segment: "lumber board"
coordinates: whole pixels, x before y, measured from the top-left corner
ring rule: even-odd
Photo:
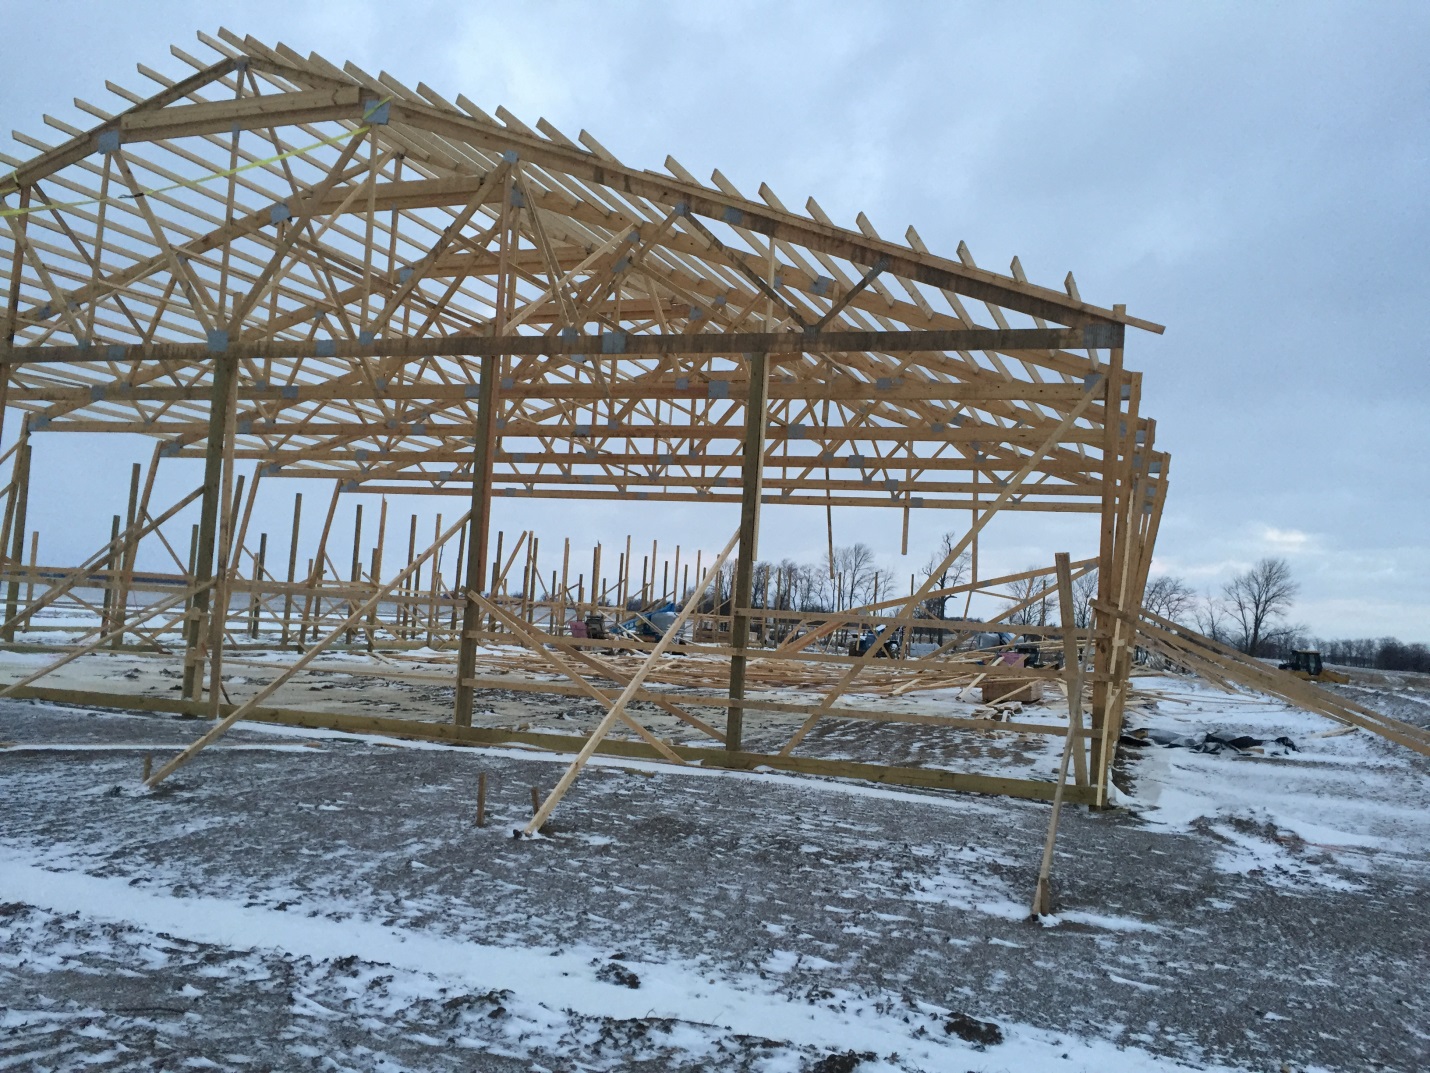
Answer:
[[[939,769],[880,765],[806,757],[786,757],[750,752],[731,753],[722,748],[677,746],[673,750],[687,763],[737,770],[771,770],[926,789],[954,791],[1051,801],[1056,788],[1054,782],[943,771]],[[521,745],[567,754],[587,741],[586,737],[487,727],[461,727],[454,724],[258,706],[245,714],[244,719],[290,726],[472,745]],[[145,697],[29,685],[15,692],[16,698],[125,711],[197,716],[207,715],[207,706],[168,697]],[[595,750],[600,755],[662,761],[661,755],[644,742],[605,738]],[[1090,804],[1090,795],[1068,786],[1063,800]],[[237,706],[222,705],[221,712],[226,719]]]

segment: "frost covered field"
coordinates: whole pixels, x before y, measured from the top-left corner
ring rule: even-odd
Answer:
[[[1291,737],[1299,751],[1245,756],[1156,748],[1128,749],[1120,809],[1065,811],[1054,875],[1058,916],[1043,925],[1026,921],[1048,807],[1025,802],[904,791],[772,774],[727,774],[597,760],[557,812],[549,838],[512,841],[509,828],[529,814],[531,785],[551,786],[564,760],[523,750],[439,747],[244,724],[152,795],[138,786],[141,754],[163,756],[197,736],[198,723],[0,701],[0,767],[0,1069],[697,1070],[821,1071],[1419,1070],[1430,1066],[1430,923],[1430,797],[1423,758],[1362,733],[1317,737],[1335,725],[1256,697],[1233,698],[1160,677],[1144,683],[1164,696],[1131,725],[1186,735],[1209,730]],[[478,772],[490,777],[489,827],[471,826]]]

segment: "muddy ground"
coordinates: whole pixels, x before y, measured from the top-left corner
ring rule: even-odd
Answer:
[[[625,1069],[875,1070],[1033,1068],[1013,1048],[1038,1044],[1045,1056],[1099,1041],[1130,1064],[1091,1060],[1078,1068],[1165,1068],[1216,1063],[1243,1069],[1416,1070],[1430,1066],[1430,991],[1423,983],[1430,938],[1423,828],[1400,816],[1395,799],[1424,815],[1426,764],[1377,740],[1330,738],[1293,775],[1385,778],[1377,815],[1404,840],[1320,845],[1247,808],[1168,826],[1126,809],[1065,811],[1056,860],[1057,927],[1025,921],[1049,809],[1021,801],[882,790],[780,775],[719,775],[607,763],[586,771],[543,840],[513,840],[510,830],[530,813],[530,786],[550,787],[561,764],[520,750],[397,747],[369,739],[241,727],[152,795],[138,785],[141,754],[165,756],[197,735],[194,721],[94,713],[26,702],[0,702],[0,794],[4,797],[0,858],[13,864],[11,892],[0,913],[0,1069],[235,1068],[540,1070]],[[398,942],[520,952],[535,959],[509,986],[481,988],[383,956],[377,932]],[[1143,765],[1173,793],[1196,764],[1254,794],[1280,759],[1177,756],[1173,767],[1135,753],[1125,763],[1133,794]],[[694,998],[668,1017],[670,972],[686,985],[754,994],[773,1020]],[[218,920],[242,906],[252,930],[226,936],[161,927],[166,907]],[[543,957],[586,990],[566,1005],[540,983]],[[478,772],[491,779],[490,826],[471,826]],[[1252,866],[1228,866],[1228,860],[1252,847]],[[639,1012],[603,995],[650,1005]]]

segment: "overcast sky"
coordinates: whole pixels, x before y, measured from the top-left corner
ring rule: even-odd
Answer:
[[[1293,618],[1323,635],[1394,635],[1430,642],[1430,380],[1420,323],[1430,300],[1430,4],[1282,4],[566,4],[203,2],[6,4],[6,57],[0,68],[0,146],[18,154],[10,129],[45,136],[44,112],[79,122],[71,98],[105,102],[105,79],[144,89],[137,62],[180,74],[169,44],[203,55],[193,33],[222,26],[470,98],[490,111],[502,103],[531,124],[541,115],[572,136],[585,127],[630,166],[659,168],[668,152],[703,179],[716,166],[751,197],[764,180],[792,207],[811,195],[841,224],[861,210],[890,238],[914,223],[931,249],[951,255],[962,238],[982,266],[1004,271],[1015,254],[1033,281],[1057,287],[1072,268],[1084,298],[1168,325],[1166,336],[1130,333],[1126,362],[1144,373],[1144,411],[1158,420],[1158,444],[1172,453],[1172,483],[1155,567],[1206,589],[1266,554],[1286,556],[1303,588]],[[32,515],[50,559],[74,558],[107,539],[109,512],[122,510],[128,462],[148,458],[142,443],[96,455],[54,436],[36,438],[37,489]],[[718,547],[736,521],[733,510],[595,507],[583,515],[520,505],[496,522],[513,530],[535,524],[549,547],[568,534],[582,550],[595,538]],[[893,512],[836,511],[836,541],[867,540],[899,576],[918,568],[940,530],[966,525],[967,515],[916,518],[910,556],[901,558]],[[1064,525],[989,534],[988,565],[1016,568],[1094,549]],[[823,545],[823,518],[773,510],[763,526],[762,557],[817,557]],[[261,522],[283,548],[295,482],[276,482]],[[65,516],[75,497],[86,503],[89,517]]]

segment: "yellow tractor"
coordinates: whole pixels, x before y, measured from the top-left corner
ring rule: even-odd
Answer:
[[[1319,650],[1293,650],[1289,659],[1279,665],[1279,669],[1287,671],[1304,680],[1324,683],[1347,684],[1351,681],[1348,675],[1324,668]]]

